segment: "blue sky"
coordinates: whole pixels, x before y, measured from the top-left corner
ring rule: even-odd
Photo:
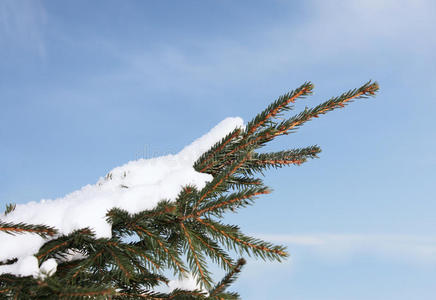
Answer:
[[[359,101],[307,124],[296,133],[276,140],[267,150],[276,150],[318,144],[324,150],[318,159],[301,166],[267,172],[266,182],[275,192],[258,200],[256,205],[227,218],[227,222],[240,224],[244,231],[288,246],[292,259],[282,264],[250,261],[234,288],[246,299],[433,299],[436,292],[436,194],[434,190],[436,159],[435,121],[436,99],[436,4],[432,0],[304,1],[23,1],[3,0],[0,7],[0,204],[19,203],[62,196],[98,179],[109,170],[130,160],[177,152],[227,116],[240,116],[248,121],[278,96],[309,80],[315,83],[315,94],[298,104],[298,109],[317,104],[372,79],[380,83],[378,97]]]

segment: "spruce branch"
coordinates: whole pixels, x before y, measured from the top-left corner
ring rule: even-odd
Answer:
[[[0,232],[4,232],[12,235],[26,233],[33,233],[41,236],[41,237],[45,238],[49,236],[54,236],[57,232],[57,230],[51,227],[43,225],[34,225],[22,223],[15,224],[11,223],[8,223],[0,221]]]
[[[222,242],[230,249],[232,249],[241,253],[244,252],[250,256],[253,255],[260,258],[280,261],[288,256],[288,254],[283,246],[275,246],[270,243],[261,240],[246,236],[239,232],[238,228],[234,226],[224,225],[218,222],[216,222],[210,219],[206,219],[196,218],[196,220],[210,229],[209,233]]]
[[[248,161],[247,164],[250,168],[246,168],[244,174],[252,176],[255,173],[259,173],[263,174],[263,170],[271,168],[280,168],[284,166],[295,165],[300,165],[304,163],[309,159],[313,159],[319,157],[317,156],[322,150],[317,146],[311,146],[309,147],[301,148],[284,151],[265,153],[253,153],[251,160]]]
[[[40,262],[41,262],[49,258],[59,258],[68,256],[70,254],[70,250],[73,249],[77,252],[83,251],[86,244],[91,244],[95,241],[95,237],[92,231],[88,228],[84,228],[82,229],[74,231],[68,235],[64,235],[57,238],[49,241],[44,244],[39,250],[36,256]]]
[[[245,259],[242,258],[238,260],[236,265],[234,266],[232,270],[228,272],[225,276],[209,293],[210,297],[217,297],[219,300],[219,294],[220,294],[234,282],[241,271],[242,268],[246,263]]]
[[[194,210],[207,198],[212,197],[219,193],[226,192],[226,180],[241,168],[245,162],[251,158],[251,151],[246,152],[241,154],[234,163],[225,169],[220,175],[215,177],[211,182],[207,183],[200,193],[198,201],[195,204],[193,210]]]
[[[205,172],[208,168],[211,162],[219,158],[219,153],[223,151],[227,147],[237,140],[240,135],[242,131],[240,128],[236,128],[219,142],[214,145],[211,149],[206,152],[194,163],[194,167],[197,171],[201,172]]]
[[[301,126],[301,125],[314,118],[318,118],[320,114],[321,115],[338,108],[343,108],[351,102],[357,99],[363,98],[367,98],[375,95],[379,88],[378,83],[369,81],[359,88],[348,91],[337,97],[334,97],[323,103],[310,109],[306,109],[302,112],[283,122],[274,126],[275,131],[273,132],[272,136],[267,136],[263,137],[268,140],[272,139],[272,137],[288,133],[289,131]],[[258,137],[262,139],[262,136]]]
[[[192,235],[196,237],[194,238],[199,241],[203,245],[203,250],[209,258],[211,258],[213,262],[220,264],[223,269],[227,270],[233,267],[233,259],[214,241],[207,236],[207,235],[197,231],[192,231]]]
[[[199,217],[205,214],[217,216],[222,218],[222,214],[228,210],[234,210],[235,206],[240,207],[244,207],[252,202],[254,197],[264,194],[268,194],[271,192],[267,187],[262,186],[247,188],[241,191],[220,197],[218,199],[210,201],[200,207],[192,213],[183,217],[182,220]]]
[[[16,263],[18,260],[18,258],[10,258],[12,259],[8,259],[4,261],[0,261],[0,266],[5,265],[10,265]]]
[[[76,299],[108,299],[109,296],[116,295],[116,293],[113,288],[107,287],[103,287],[97,286],[93,288],[79,288],[75,287],[66,287],[58,293],[60,299],[72,299],[70,300]]]
[[[230,176],[228,180],[227,180],[230,189],[242,189],[248,187],[255,186],[259,186],[263,184],[263,181],[259,178],[251,178],[253,177],[234,175],[236,176]]]
[[[118,249],[117,248],[117,244],[115,243],[107,243],[108,247],[107,250],[110,254],[112,258],[114,263],[113,266],[117,269],[121,271],[121,276],[117,277],[128,284],[130,281],[134,276],[135,271],[134,270],[134,266],[131,265],[135,262],[131,258],[131,257],[124,254]]]
[[[6,205],[6,208],[4,214],[5,216],[12,212],[16,209],[16,204],[12,203],[10,203]]]
[[[72,268],[67,276],[67,278],[71,278],[71,281],[77,281],[81,278],[83,278],[89,275],[85,273],[94,266],[103,266],[103,263],[102,256],[105,250],[101,249],[98,251],[96,251],[92,253],[87,253],[87,258],[82,260],[76,265]],[[83,276],[80,276],[83,271]]]
[[[259,114],[252,120],[247,124],[244,136],[250,136],[260,127],[264,127],[270,125],[267,123],[266,125],[265,123],[272,118],[276,117],[281,111],[290,110],[289,104],[294,103],[297,98],[303,98],[306,96],[311,94],[314,86],[311,82],[306,82],[295,90],[281,96],[278,99],[268,106],[269,107]]]
[[[278,124],[273,123],[269,126],[259,131],[244,136],[239,142],[234,145],[233,149],[224,154],[221,158],[221,162],[228,163],[228,161],[232,161],[236,154],[249,148],[253,148],[255,149],[261,147],[276,137],[280,135],[288,134],[292,130],[300,126],[310,120],[335,109],[343,107],[354,100],[361,98],[367,98],[375,95],[379,88],[378,83],[369,81],[360,87],[361,88],[351,90],[329,100],[311,109],[306,109],[302,112],[291,118]],[[209,166],[208,165],[207,172],[212,172],[209,170],[218,170],[222,167],[222,163],[216,163]],[[216,171],[212,171],[214,174]]]
[[[126,250],[132,253],[137,256],[141,257],[144,261],[145,266],[146,264],[147,269],[156,270],[156,271],[161,268],[159,264],[152,256],[148,254],[148,251],[142,251],[145,250],[139,247],[137,247],[134,243],[130,243],[126,245],[124,245],[126,249]]]
[[[207,299],[206,293],[197,290],[191,291],[184,290],[180,289],[176,289],[170,293],[167,299],[188,300],[194,300]]]
[[[212,280],[206,266],[206,261],[201,250],[197,248],[198,244],[194,244],[190,233],[183,223],[180,223],[180,226],[186,238],[187,243],[187,258],[193,274],[198,278],[198,282],[202,285],[200,286],[210,287]]]
[[[168,243],[157,235],[152,233],[148,230],[142,226],[138,225],[133,225],[133,230],[142,238],[147,238],[148,236],[150,242],[154,244],[154,248],[160,255],[164,255],[168,258],[167,263],[168,261],[168,266],[177,271],[181,274],[188,273],[182,262],[180,258],[178,253],[169,245],[166,244]]]

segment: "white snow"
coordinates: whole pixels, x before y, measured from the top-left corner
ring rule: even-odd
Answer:
[[[43,275],[47,275],[49,276],[53,275],[56,271],[57,269],[57,265],[58,265],[55,259],[51,258],[42,263],[40,267],[40,271]]]
[[[189,274],[181,279],[174,280],[170,280],[168,283],[168,287],[169,291],[170,292],[177,288],[185,290],[201,290],[205,292],[207,292],[207,290],[203,289],[202,288],[198,283],[197,285],[197,281],[192,274]]]
[[[16,223],[21,222],[32,224],[45,224],[56,228],[63,234],[67,234],[77,229],[89,227],[95,232],[97,237],[111,237],[111,227],[105,220],[106,212],[114,207],[122,208],[131,213],[153,208],[162,199],[174,200],[182,187],[188,184],[195,185],[200,189],[213,178],[208,174],[200,173],[194,170],[193,163],[206,151],[218,141],[235,128],[243,126],[243,119],[237,118],[226,118],[206,134],[192,143],[176,154],[147,159],[132,161],[109,172],[107,176],[98,180],[96,184],[86,186],[61,198],[50,200],[43,199],[38,202],[32,202],[17,205],[14,211],[5,216],[0,216],[1,221]],[[55,261],[50,261],[38,268],[37,259],[32,255],[38,252],[45,240],[37,235],[31,234],[9,235],[0,231],[0,261],[17,257],[18,262],[12,265],[0,266],[0,274],[9,273],[25,276],[31,275],[38,276],[40,270],[47,273],[54,272],[56,268]]]

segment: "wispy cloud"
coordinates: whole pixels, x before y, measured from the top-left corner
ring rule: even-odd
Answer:
[[[384,46],[390,46],[393,51],[405,50],[414,51],[424,51],[423,46],[435,45],[436,39],[432,33],[436,27],[436,21],[433,16],[436,9],[435,1],[427,0],[404,0],[400,1],[390,0],[351,0],[347,1],[339,0],[327,1],[316,0],[307,2],[307,7],[313,12],[313,16],[307,24],[303,24],[298,30],[301,36],[311,40],[311,44],[323,51],[340,50],[344,51],[360,49],[364,51],[371,49],[378,49]],[[395,46],[400,47],[395,50]]]
[[[385,234],[310,234],[288,235],[268,235],[258,234],[257,237],[276,243],[287,244],[292,252],[292,248],[301,247],[308,251],[312,254],[328,260],[347,260],[358,256],[367,255],[376,256],[385,260],[393,260],[397,262],[424,265],[436,265],[436,236],[395,235]]]
[[[282,18],[267,26],[257,26],[242,38],[222,37],[207,37],[183,41],[186,48],[174,41],[168,44],[157,45],[147,51],[132,48],[116,50],[122,67],[113,74],[104,74],[103,82],[112,79],[138,82],[152,89],[166,89],[171,88],[192,90],[190,83],[195,82],[197,91],[204,84],[228,85],[278,75],[296,68],[308,70],[318,64],[339,66],[344,63],[354,63],[361,68],[365,60],[372,71],[377,66],[376,59],[408,56],[410,61],[401,60],[402,66],[396,66],[397,73],[410,73],[407,64],[413,64],[421,55],[434,57],[436,48],[436,39],[433,33],[436,27],[436,21],[433,17],[436,6],[433,1],[427,0],[370,0],[366,1],[354,0],[345,1],[341,0],[328,1],[313,0],[305,2],[303,10],[307,17],[297,23],[289,21],[296,17],[292,4],[283,8],[288,10],[289,18]]]
[[[0,1],[0,43],[1,47],[13,47],[14,49],[21,48],[27,50],[36,52],[39,56],[44,57],[46,53],[46,51],[43,34],[43,27],[46,22],[46,12],[41,2],[37,0],[24,0],[20,1],[10,0]]]

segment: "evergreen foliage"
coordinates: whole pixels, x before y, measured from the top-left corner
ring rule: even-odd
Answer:
[[[256,197],[270,192],[261,179],[254,177],[269,168],[278,168],[289,165],[300,165],[309,159],[316,158],[321,149],[316,146],[270,153],[254,152],[278,136],[291,133],[308,121],[334,109],[343,107],[353,100],[375,95],[378,89],[377,83],[368,82],[361,87],[347,92],[310,109],[305,110],[283,121],[283,113],[292,109],[295,101],[311,94],[314,86],[309,81],[295,90],[280,97],[244,127],[235,129],[201,156],[193,165],[197,171],[211,174],[214,178],[200,190],[193,186],[184,186],[174,202],[162,200],[155,208],[132,214],[116,207],[107,212],[107,220],[112,226],[112,238],[97,238],[89,228],[77,230],[67,235],[59,235],[55,229],[42,225],[0,223],[0,230],[10,234],[31,233],[37,234],[48,239],[36,255],[40,265],[49,259],[54,259],[58,262],[57,273],[39,278],[17,276],[10,274],[0,275],[0,299],[239,299],[239,294],[225,291],[236,278],[245,263],[244,259],[234,260],[231,256],[253,256],[266,260],[281,261],[288,256],[285,247],[269,243],[243,234],[237,226],[223,223],[224,214],[251,205]],[[154,292],[154,287],[169,281],[162,273],[166,270],[172,270],[176,276],[191,272],[204,289],[191,291],[177,289],[169,293]],[[208,260],[217,264],[228,273],[220,282],[214,284],[208,265]],[[82,254],[79,259],[69,260],[73,252]],[[12,257],[0,265],[16,263],[16,258]],[[11,212],[15,206],[8,206],[6,213]]]

